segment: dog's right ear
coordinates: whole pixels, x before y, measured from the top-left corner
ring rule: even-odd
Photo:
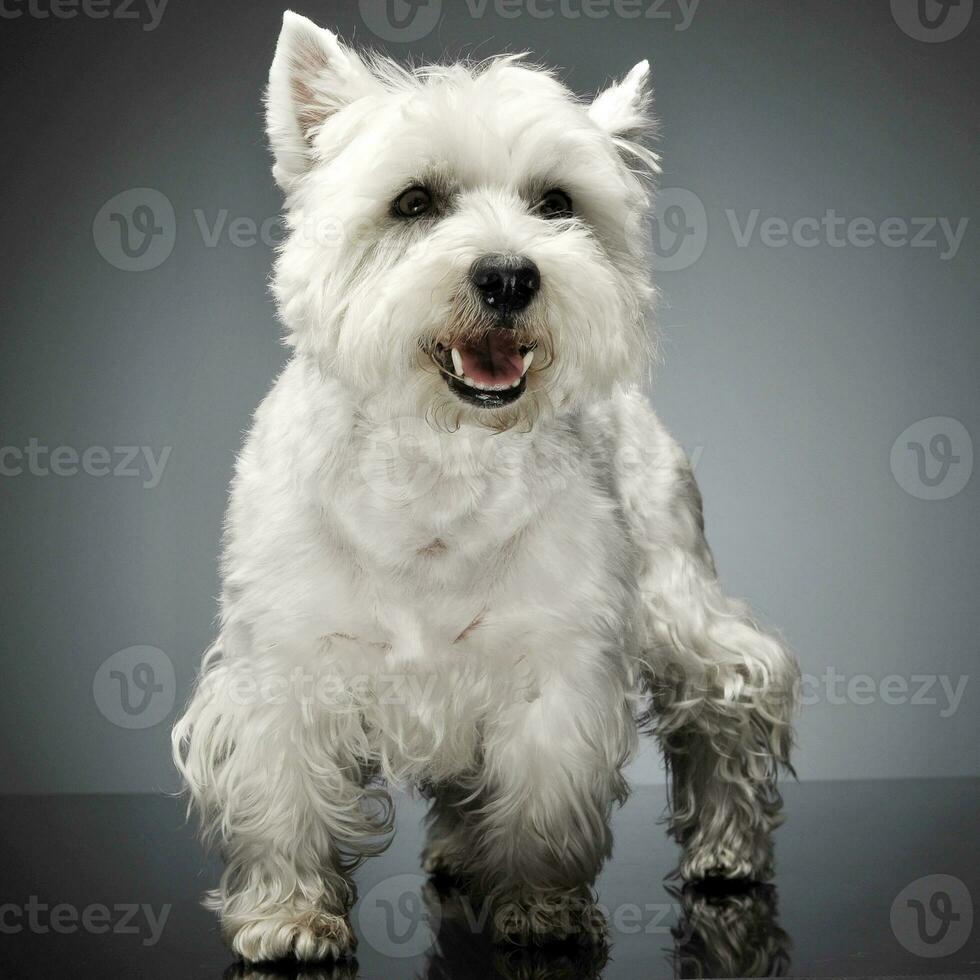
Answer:
[[[654,127],[650,112],[652,100],[649,77],[649,62],[644,60],[634,66],[622,80],[608,87],[597,95],[588,110],[589,117],[602,129],[614,137],[635,139],[649,132]]]
[[[353,101],[378,89],[380,83],[356,53],[342,45],[334,33],[291,11],[286,11],[270,73],[266,99],[266,129],[275,160],[272,174],[282,189],[288,191],[297,177],[308,171],[313,159],[313,141],[320,127],[332,114]]]

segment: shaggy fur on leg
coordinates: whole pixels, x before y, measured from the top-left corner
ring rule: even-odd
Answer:
[[[425,867],[457,876],[490,900],[495,938],[533,946],[574,936],[601,945],[604,928],[590,889],[611,847],[609,811],[627,795],[622,769],[635,750],[637,699],[644,690],[673,775],[674,833],[685,849],[681,869],[686,876],[765,874],[776,816],[775,771],[787,758],[795,665],[781,644],[720,589],[703,535],[698,492],[685,457],[635,388],[652,351],[645,318],[653,299],[645,223],[657,159],[645,142],[651,131],[647,64],[641,63],[589,102],[575,97],[553,74],[515,55],[468,64],[408,68],[352,49],[302,17],[287,12],[270,74],[266,123],[289,225],[272,282],[292,357],[257,412],[235,471],[224,542],[220,632],[174,735],[174,756],[208,838],[220,845],[227,867],[211,898],[231,947],[245,960],[342,958],[355,946],[347,914],[356,896],[351,872],[384,844],[392,828],[388,782],[426,787],[435,795]]]

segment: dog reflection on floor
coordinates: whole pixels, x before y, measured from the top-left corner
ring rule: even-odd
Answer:
[[[709,881],[667,890],[678,907],[678,922],[672,929],[673,945],[666,953],[675,978],[748,977],[783,976],[789,971],[791,941],[777,921],[777,894],[774,885]],[[439,923],[434,941],[417,976],[426,980],[601,980],[609,957],[607,947],[573,942],[511,947],[494,944],[486,928],[479,904],[449,881],[434,877],[422,890],[429,923]],[[357,961],[351,959],[315,966],[236,963],[226,971],[224,980],[355,980],[361,976]]]
[[[727,881],[708,881],[667,890],[678,903],[683,915],[672,931],[674,942],[671,958],[676,978],[785,976],[789,969],[791,944],[788,934],[778,924],[777,894],[775,886],[762,883],[743,883]]]

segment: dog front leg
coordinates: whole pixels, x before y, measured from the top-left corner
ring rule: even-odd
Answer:
[[[344,747],[359,744],[348,729],[360,722],[349,713],[330,714],[326,706],[304,704],[302,698],[271,683],[282,675],[261,673],[253,661],[224,660],[215,650],[208,657],[190,705],[173,730],[175,759],[201,817],[205,835],[219,845],[226,864],[219,886],[207,896],[206,904],[220,914],[223,935],[235,953],[251,963],[291,957],[311,961],[343,957],[356,943],[346,914],[357,896],[350,874],[369,840],[390,829],[390,801],[383,792],[363,788],[363,763]]]
[[[692,551],[667,550],[654,557],[654,574],[646,578],[645,589],[657,588],[650,597],[652,647],[648,652],[651,670],[652,717],[671,777],[671,832],[682,848],[679,872],[687,880],[709,877],[765,879],[772,874],[771,832],[778,824],[781,801],[775,785],[779,767],[789,767],[792,717],[796,701],[798,674],[796,662],[777,637],[759,628],[745,605],[725,595],[719,586],[705,545]]]
[[[778,769],[788,766],[799,673],[795,660],[778,637],[761,629],[746,605],[726,595],[720,586],[705,535],[700,493],[686,455],[655,417],[642,395],[632,395],[620,401],[615,472],[624,520],[636,549],[638,606],[635,622],[643,669],[651,694],[650,727],[659,734],[672,779],[672,832],[683,848],[679,872],[686,878],[718,877],[766,877],[770,870],[770,832],[777,822],[780,801],[775,784]]]
[[[571,651],[547,673],[529,702],[518,694],[515,703],[501,710],[485,730],[482,791],[473,808],[471,868],[490,899],[494,936],[523,944],[566,938],[592,943],[604,940],[605,923],[593,899],[591,887],[612,845],[608,820],[613,802],[625,799],[626,785],[620,770],[635,746],[635,725],[626,699],[624,679],[602,653]]]

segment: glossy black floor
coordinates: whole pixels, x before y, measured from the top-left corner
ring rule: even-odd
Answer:
[[[152,796],[60,796],[0,798],[0,976],[8,979],[90,977],[188,980],[280,976],[384,980],[512,977],[560,980],[752,975],[847,976],[980,974],[980,924],[974,927],[972,902],[980,900],[980,780],[791,784],[785,787],[787,822],[777,835],[778,876],[774,885],[729,889],[675,888],[666,878],[677,856],[658,821],[665,803],[663,790],[639,787],[615,819],[615,855],[599,881],[599,896],[610,923],[609,950],[588,955],[566,947],[528,951],[494,948],[481,929],[481,907],[424,879],[419,868],[421,803],[400,797],[398,832],[393,846],[359,872],[360,900],[352,915],[360,940],[357,962],[297,972],[286,967],[264,972],[235,965],[218,938],[213,917],[198,905],[199,894],[216,880],[216,864],[204,862],[177,800]]]

